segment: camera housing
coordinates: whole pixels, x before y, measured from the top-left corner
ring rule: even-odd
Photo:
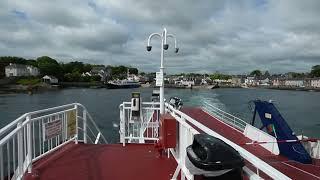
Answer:
[[[152,47],[153,46],[147,46],[147,51],[151,51]]]

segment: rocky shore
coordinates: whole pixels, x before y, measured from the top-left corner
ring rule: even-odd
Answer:
[[[41,84],[31,85],[8,85],[0,86],[0,94],[20,93],[25,93],[32,94],[34,93],[47,91],[54,90],[58,90],[59,88],[59,86],[57,85],[50,85],[43,83],[39,83]]]

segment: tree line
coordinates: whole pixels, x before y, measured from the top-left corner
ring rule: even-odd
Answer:
[[[95,67],[105,67],[104,65],[100,65],[85,63],[77,61],[69,62],[67,63],[59,62],[55,59],[47,56],[42,56],[35,59],[25,59],[21,57],[4,56],[0,58],[0,78],[5,77],[5,67],[11,63],[29,65],[35,66],[35,67],[39,68],[41,76],[47,75],[51,75],[57,77],[60,81],[75,82],[80,81],[78,82],[100,81],[101,77],[97,75],[89,76],[82,76],[83,73],[89,72]],[[126,77],[128,68],[131,74],[138,74],[138,69],[130,67],[122,66],[112,66],[108,65],[105,70],[109,69],[110,74],[111,78],[118,78],[122,79]]]
[[[289,72],[286,74],[290,74],[292,78],[311,78],[320,77],[320,65],[315,65],[314,67],[313,65],[310,71],[311,72],[301,73],[293,72]],[[269,77],[270,75],[268,71],[264,71],[266,72],[264,73],[263,74],[261,70],[253,70],[250,74],[251,76],[260,77]]]

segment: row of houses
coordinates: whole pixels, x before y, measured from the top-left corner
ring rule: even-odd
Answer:
[[[248,86],[268,86],[287,87],[299,87],[316,88],[320,88],[320,78],[306,78],[302,79],[284,78],[275,78],[273,79],[265,78],[247,77],[244,81],[243,85]]]
[[[100,66],[94,66],[91,70],[90,72],[86,72],[82,73],[82,76],[99,76],[101,77],[101,81],[106,82],[104,81],[108,81],[112,79],[112,71],[110,67]],[[144,76],[132,74],[131,75],[128,68],[127,73],[126,77],[127,79],[128,80],[133,81],[142,82],[146,81]]]
[[[272,85],[275,86],[281,86],[298,87],[307,87],[316,88],[320,88],[320,78],[306,78],[304,79],[276,79],[272,81]]]
[[[180,76],[173,76],[171,75],[164,78],[164,80],[170,84],[172,84],[178,86],[188,86],[203,85],[207,85],[212,84],[213,81],[208,77],[187,77],[182,75]]]

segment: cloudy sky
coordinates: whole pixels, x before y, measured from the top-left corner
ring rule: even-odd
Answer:
[[[312,65],[320,64],[320,0],[302,0],[211,0],[191,1],[183,0],[163,0],[159,1],[139,0],[59,0],[52,1],[41,0],[0,0],[0,56],[10,55],[31,58],[47,55],[65,62],[77,60],[90,63],[118,65],[130,65],[146,72],[156,71],[160,63],[160,40],[155,38],[152,42],[153,49],[151,53],[146,51],[146,41],[151,32],[161,32],[163,27],[167,28],[168,32],[176,35],[180,52],[175,55],[172,40],[168,41],[171,46],[165,53],[165,61],[166,71],[170,73],[183,72],[202,72],[247,73],[254,69],[268,70],[274,73],[291,71],[308,72]]]

